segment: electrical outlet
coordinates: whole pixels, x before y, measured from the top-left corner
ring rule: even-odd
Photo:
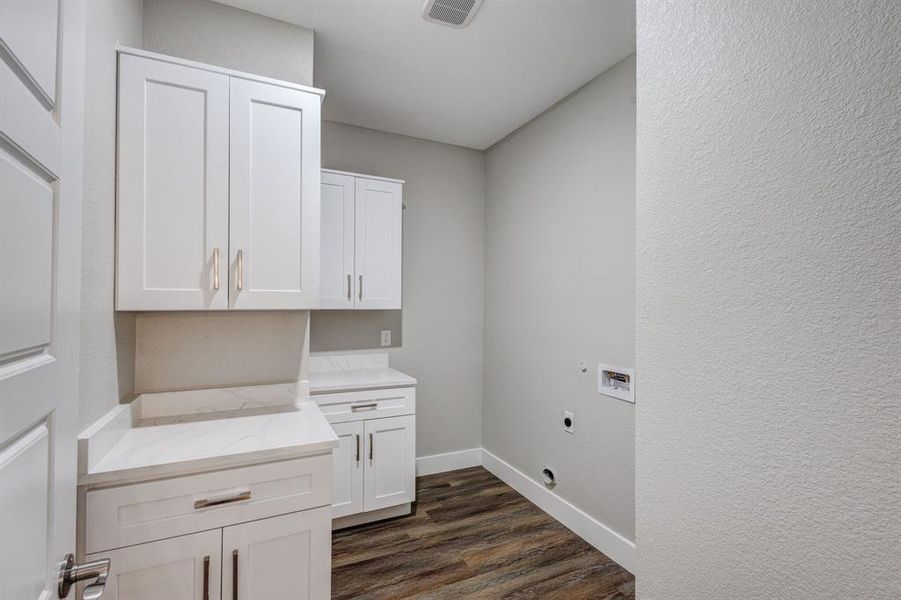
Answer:
[[[391,330],[381,330],[381,347],[387,347],[391,345]]]
[[[574,420],[573,413],[569,411],[564,411],[563,418],[564,430],[570,434],[574,434]]]

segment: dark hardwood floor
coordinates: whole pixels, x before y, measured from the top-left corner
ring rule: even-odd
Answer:
[[[403,598],[545,598],[608,600],[630,600],[634,598],[634,577],[611,560],[592,547],[481,467],[422,477],[417,480],[417,507],[414,515],[334,532],[333,540],[332,598],[398,599]]]

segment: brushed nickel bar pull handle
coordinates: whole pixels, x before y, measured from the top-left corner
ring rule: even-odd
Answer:
[[[359,300],[362,301],[363,299],[363,274],[359,275]]]
[[[360,459],[360,436],[359,434],[355,434],[356,442],[356,461],[359,465]]]
[[[217,291],[220,289],[219,260],[220,254],[219,248],[214,248],[213,253],[213,289]]]
[[[209,586],[210,564],[210,556],[208,555],[204,557],[203,566],[203,600],[210,600],[209,595]]]
[[[371,432],[369,435],[369,458],[371,462],[373,459],[374,454],[373,443],[373,435]]]
[[[238,600],[238,550],[234,549],[232,556],[232,600]]]
[[[348,274],[347,277],[347,298],[348,302],[352,301],[352,278],[350,274]]]
[[[251,489],[238,493],[237,495],[224,498],[204,499],[198,500],[194,502],[194,509],[196,510],[221,505],[237,502],[250,500],[252,495]]]
[[[239,249],[237,252],[237,279],[236,288],[238,291],[242,291],[244,286],[243,285],[243,250]]]
[[[352,412],[356,412],[358,410],[377,408],[378,404],[377,402],[370,402],[372,403],[361,404],[357,404],[351,405]]]

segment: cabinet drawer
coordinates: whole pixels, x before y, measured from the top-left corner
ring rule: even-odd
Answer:
[[[333,459],[330,454],[311,457],[157,481],[86,492],[85,517],[85,552],[92,553],[312,508],[331,504]]]
[[[335,423],[405,415],[415,413],[415,387],[410,387],[398,388],[319,394],[311,396],[317,403],[321,411],[330,423]]]

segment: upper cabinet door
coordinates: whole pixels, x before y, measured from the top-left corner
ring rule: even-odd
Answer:
[[[319,307],[320,195],[320,97],[314,94],[232,77],[230,104],[230,220],[229,307],[239,309],[306,309]]]
[[[321,218],[320,283],[321,300],[320,308],[354,309],[354,206],[355,180],[352,176],[327,172],[321,174]]]
[[[117,310],[206,310],[227,308],[228,194],[229,85],[227,76],[178,65],[121,54],[119,79],[118,160]]]
[[[355,230],[356,308],[369,309],[400,309],[402,284],[402,187],[400,183],[373,179],[357,178],[355,196]]]

